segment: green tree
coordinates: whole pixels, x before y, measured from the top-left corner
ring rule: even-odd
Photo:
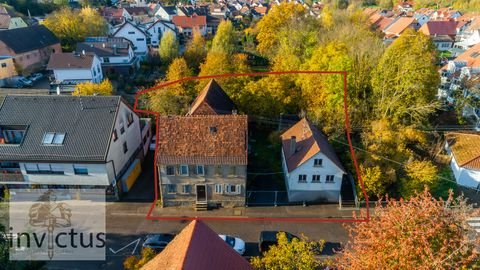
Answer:
[[[167,31],[162,37],[160,42],[159,51],[160,58],[165,66],[168,66],[179,54],[179,45],[174,33],[170,31]]]
[[[409,124],[412,123],[420,123],[425,121],[427,116],[433,112],[438,106],[435,96],[440,80],[436,65],[436,49],[430,38],[422,33],[410,29],[407,30],[387,48],[378,65],[373,74],[372,81],[374,99],[376,119],[387,118],[393,122]]]
[[[211,52],[225,52],[228,56],[233,55],[233,53],[237,51],[237,43],[238,43],[234,28],[232,22],[228,20],[223,20],[219,25],[216,33],[213,39],[212,43]]]
[[[384,9],[390,10],[393,9],[394,3],[392,0],[379,0],[379,6]]]
[[[154,250],[150,248],[145,248],[144,250],[143,248],[139,259],[138,257],[133,255],[126,258],[124,261],[123,265],[125,270],[138,270],[142,268],[145,264],[156,256],[156,254]]]
[[[108,79],[103,80],[100,84],[89,82],[77,84],[74,91],[71,95],[78,96],[85,96],[96,95],[107,96],[112,95],[113,91],[113,87],[111,83]]]
[[[318,242],[310,241],[306,238],[299,239],[294,237],[290,242],[289,240],[284,232],[277,233],[278,244],[273,246],[260,257],[254,257],[251,259],[251,263],[255,269],[262,270],[290,270],[294,269],[303,270],[315,270],[321,265],[316,257],[316,253],[323,248],[324,241]]]
[[[48,15],[42,23],[57,36],[61,41],[63,48],[68,51],[74,50],[77,42],[83,41],[87,36],[105,36],[108,30],[106,21],[100,15],[97,11],[88,7],[86,7],[79,10],[72,10],[68,8],[63,8]]]
[[[206,43],[204,38],[198,30],[193,30],[193,36],[192,40],[188,44],[186,50],[184,54],[184,57],[187,62],[189,67],[196,73],[200,70],[200,64],[205,60],[207,53]]]
[[[437,183],[438,179],[438,170],[436,166],[430,161],[426,160],[421,161],[419,160],[415,160],[405,165],[405,169],[406,177],[401,179],[401,186],[400,190],[402,197],[407,198],[424,189],[425,186],[432,187]]]

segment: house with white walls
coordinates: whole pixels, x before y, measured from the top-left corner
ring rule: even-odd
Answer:
[[[147,41],[148,35],[141,28],[129,21],[125,21],[122,25],[115,29],[114,33],[111,36],[119,38],[124,38],[132,42],[133,46],[134,53],[140,57],[145,57],[148,51]]]
[[[158,20],[146,26],[145,31],[148,33],[150,42],[149,45],[156,48],[159,46],[161,38],[162,38],[165,33],[170,32],[172,32],[176,37],[176,31],[175,26],[172,22],[162,20]]]
[[[76,84],[85,82],[100,83],[103,79],[103,75],[99,58],[93,53],[83,51],[79,53],[60,53],[52,54],[46,69],[52,71],[55,78],[55,84]]]
[[[338,202],[341,190],[342,182],[344,176],[346,172],[335,152],[325,136],[309,121],[305,117],[281,134],[282,148],[282,163],[289,202]]]
[[[446,144],[445,148],[451,159],[450,165],[454,176],[458,185],[474,188],[480,190],[480,133],[476,132],[477,133],[450,133],[446,134]]]
[[[118,195],[129,189],[126,174],[139,155],[144,154],[141,125],[139,117],[119,96],[88,96],[78,97],[61,95],[39,96],[31,96],[7,95],[0,107],[0,184],[9,187],[35,187],[42,188],[51,187],[66,188],[70,187],[93,188],[105,188],[110,195]]]

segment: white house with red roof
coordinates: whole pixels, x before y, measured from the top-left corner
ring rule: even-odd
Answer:
[[[172,20],[172,21],[176,27],[179,34],[182,34],[187,37],[192,36],[193,32],[194,28],[195,29],[199,30],[202,35],[206,35],[207,31],[207,17],[205,16],[199,16],[195,14],[191,15],[193,16],[174,16]]]
[[[346,172],[344,168],[327,139],[316,127],[305,118],[304,118],[287,130],[281,135],[282,147],[282,165],[284,173],[289,202],[338,202],[343,179]]]
[[[446,21],[429,21],[422,26],[419,31],[426,35],[430,37],[435,44],[438,50],[443,51],[451,49],[453,46],[457,32],[457,22],[452,20]]]

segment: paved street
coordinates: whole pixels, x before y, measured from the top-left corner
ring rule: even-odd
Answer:
[[[144,219],[150,205],[147,203],[115,203],[107,205],[107,262],[52,262],[48,264],[48,268],[53,270],[66,269],[87,269],[92,270],[101,269],[116,270],[123,269],[122,262],[129,255],[134,254],[138,254],[141,248],[142,240],[147,234],[164,232],[167,233],[177,233],[189,223],[186,221],[152,221]],[[258,254],[257,244],[259,235],[262,230],[283,230],[298,235],[303,234],[313,240],[318,240],[322,239],[329,242],[329,247],[338,245],[340,242],[344,243],[348,240],[348,235],[342,224],[336,223],[304,223],[290,222],[242,221],[208,221],[207,223],[216,233],[228,234],[239,237],[247,242],[247,250],[245,256],[248,257]],[[325,250],[331,252],[331,250]]]

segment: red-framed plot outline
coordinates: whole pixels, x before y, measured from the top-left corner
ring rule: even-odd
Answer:
[[[287,222],[301,222],[324,223],[333,223],[337,222],[341,223],[356,222],[368,222],[370,218],[369,211],[369,200],[365,190],[363,180],[360,173],[358,164],[352,143],[350,133],[350,127],[348,106],[347,83],[347,77],[348,73],[345,71],[275,71],[273,72],[259,72],[231,74],[224,74],[204,76],[186,77],[178,80],[165,82],[148,89],[143,90],[138,92],[135,97],[134,112],[150,115],[154,115],[156,120],[156,136],[159,138],[158,118],[159,114],[153,111],[143,110],[138,108],[138,100],[141,95],[172,85],[188,81],[233,77],[253,77],[271,75],[304,74],[333,74],[342,75],[343,81],[345,128],[350,152],[354,165],[358,181],[359,181],[363,194],[366,200],[366,215],[362,218],[324,218],[308,217],[304,218],[284,217],[219,217],[211,216],[205,217],[183,216],[151,216],[156,204],[158,197],[158,168],[156,163],[156,159],[158,152],[158,140],[156,140],[154,159],[154,193],[155,197],[146,216],[146,220],[189,220],[222,221],[264,221]]]

